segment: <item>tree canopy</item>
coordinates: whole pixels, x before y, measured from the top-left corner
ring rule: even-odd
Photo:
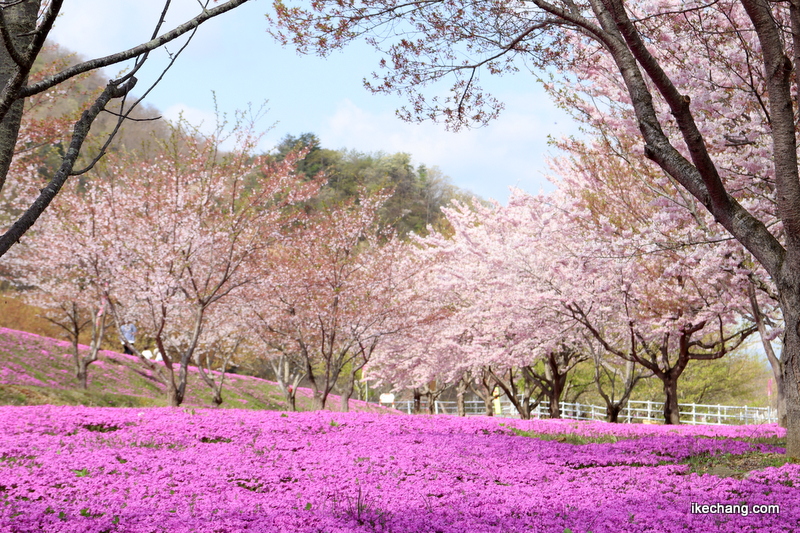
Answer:
[[[549,88],[602,136],[626,135],[637,139],[636,157],[648,159],[680,188],[671,198],[681,200],[686,192],[762,266],[778,300],[785,325],[781,360],[787,407],[787,455],[800,458],[800,189],[797,147],[798,80],[800,11],[794,4],[756,0],[727,0],[718,2],[590,0],[586,2],[535,0],[528,2],[478,2],[465,5],[441,0],[418,2],[321,0],[310,5],[275,1],[276,38],[304,52],[326,54],[361,38],[385,54],[369,87],[378,92],[397,92],[408,96],[410,105],[400,113],[410,120],[439,119],[456,128],[490,121],[501,108],[500,102],[483,92],[478,84],[481,73],[510,74],[525,69],[549,79]],[[442,97],[427,86],[446,77],[452,80],[450,95]]]

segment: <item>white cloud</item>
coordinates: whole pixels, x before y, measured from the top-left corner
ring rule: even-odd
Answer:
[[[574,128],[569,120],[545,100],[528,97],[510,97],[505,99],[507,107],[501,118],[486,127],[454,133],[445,130],[444,126],[430,123],[412,124],[403,122],[388,112],[368,112],[347,99],[341,102],[319,134],[324,146],[335,148],[352,148],[364,151],[405,152],[411,154],[415,162],[438,167],[458,185],[483,196],[505,201],[509,186],[519,187],[534,193],[551,187],[543,175],[547,170],[545,159],[549,149],[547,142],[548,134],[558,137],[571,132]]]

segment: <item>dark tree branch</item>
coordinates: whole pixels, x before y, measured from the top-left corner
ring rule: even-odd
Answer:
[[[101,68],[135,58],[162,46],[195,29],[207,20],[231,10],[243,4],[249,0],[230,0],[225,3],[211,9],[206,9],[199,15],[187,22],[145,43],[118,53],[84,62],[66,69],[40,82],[24,87],[19,93],[18,97],[26,97],[40,93],[70,78],[82,73]]]
[[[0,256],[6,253],[11,246],[18,241],[35,222],[56,196],[72,172],[73,167],[80,153],[81,148],[97,115],[101,112],[111,99],[119,98],[127,94],[134,86],[137,78],[131,78],[124,83],[110,82],[91,107],[83,113],[81,117],[75,125],[71,141],[60,167],[46,187],[41,190],[39,196],[25,212],[0,239]]]

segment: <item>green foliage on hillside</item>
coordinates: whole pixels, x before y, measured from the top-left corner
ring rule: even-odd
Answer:
[[[327,180],[319,196],[311,204],[312,208],[336,204],[365,192],[369,194],[387,188],[393,191],[393,195],[383,207],[380,218],[382,225],[393,227],[402,237],[410,233],[425,234],[429,225],[438,227],[443,223],[442,208],[455,199],[463,200],[472,199],[473,195],[456,187],[437,167],[412,166],[411,155],[404,153],[386,154],[381,152],[365,153],[352,150],[333,150],[321,147],[318,137],[311,133],[304,133],[297,137],[288,135],[276,147],[274,157],[280,161],[291,151],[303,148],[308,149],[309,153],[298,169],[310,179],[322,172]]]

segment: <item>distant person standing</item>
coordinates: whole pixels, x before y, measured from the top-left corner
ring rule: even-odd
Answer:
[[[502,405],[500,399],[502,395],[499,387],[495,387],[493,393],[493,415],[502,415]]]
[[[120,329],[123,339],[122,344],[123,342],[124,354],[133,355],[135,354],[133,352],[128,345],[133,346],[135,342],[135,336],[137,329],[134,324],[125,324],[120,327]]]

